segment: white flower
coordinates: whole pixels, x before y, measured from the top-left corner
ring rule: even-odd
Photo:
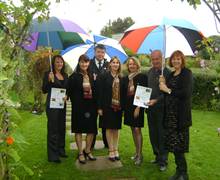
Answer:
[[[217,93],[218,95],[220,92],[220,91],[219,87],[215,87],[214,89]]]

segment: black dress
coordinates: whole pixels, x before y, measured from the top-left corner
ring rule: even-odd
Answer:
[[[42,89],[43,93],[47,93],[46,108],[46,113],[48,121],[47,126],[47,133],[48,131],[47,138],[47,142],[48,160],[51,161],[58,160],[60,155],[64,155],[65,153],[65,143],[66,115],[66,107],[63,108],[65,109],[51,109],[50,106],[51,88],[62,88],[66,89],[67,88],[68,78],[67,74],[64,74],[64,80],[58,80],[55,75],[54,79],[54,83],[48,81],[48,78],[49,72],[46,72],[44,76]]]
[[[192,124],[191,119],[191,104],[190,104],[192,88],[192,78],[191,71],[188,70],[184,68],[180,74],[176,76],[172,72],[168,79],[167,86],[172,90],[171,95],[166,95],[165,98],[165,117],[164,121],[166,130],[165,133],[165,147],[169,152],[180,153],[184,153],[189,151],[189,128]],[[180,87],[183,86],[185,87]]]
[[[68,95],[70,98],[72,105],[72,111],[71,126],[72,132],[77,133],[97,133],[97,109],[96,100],[95,96],[96,96],[95,88],[93,79],[90,76],[90,83],[92,91],[92,99],[85,99],[83,93],[83,75],[79,73],[75,72],[69,77],[68,88]]]
[[[140,112],[138,117],[136,118],[134,118],[134,111],[137,106],[135,106],[133,105],[134,95],[130,96],[127,95],[128,90],[128,86],[129,82],[128,76],[127,76],[123,78],[123,91],[126,96],[125,100],[124,111],[124,124],[133,127],[144,127],[144,108],[140,108]],[[136,90],[137,85],[144,86],[146,87],[147,85],[147,76],[144,76],[146,75],[139,73],[141,74],[136,75],[133,79],[133,81],[135,89]]]
[[[122,78],[119,77],[120,89],[120,102],[121,110],[115,111],[113,110],[111,106],[112,104],[112,91],[113,77],[110,72],[107,72],[107,73],[100,75],[100,77],[98,80],[99,95],[98,100],[98,108],[103,110],[103,115],[101,119],[100,120],[99,126],[102,128],[111,129],[121,129],[122,119],[122,112],[124,103],[123,102],[123,93],[122,82]]]

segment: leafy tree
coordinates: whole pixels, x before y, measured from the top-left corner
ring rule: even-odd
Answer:
[[[112,34],[122,33],[128,28],[135,23],[131,17],[127,17],[123,19],[119,18],[116,19],[118,20],[115,20],[112,22],[109,20],[108,24],[102,28],[101,33],[102,35],[110,37],[112,36]]]
[[[8,0],[6,1],[1,1],[0,4],[0,72],[0,138],[0,179],[19,179],[14,173],[16,168],[23,168],[30,175],[34,173],[27,167],[22,162],[20,157],[16,150],[17,147],[21,147],[21,144],[25,143],[22,137],[16,130],[17,125],[10,120],[9,108],[16,108],[18,105],[11,100],[9,96],[9,92],[12,88],[15,82],[15,78],[19,78],[20,74],[21,64],[26,61],[26,54],[22,47],[22,43],[24,42],[28,35],[28,30],[32,20],[34,16],[38,16],[38,19],[41,20],[48,17],[49,13],[49,0],[20,0],[19,5],[14,5],[13,0]]]
[[[220,23],[220,1],[218,0],[202,0],[209,8],[213,13],[218,22]],[[202,4],[201,3],[201,0],[180,0],[183,1],[187,1],[189,4],[194,6],[195,9],[198,5]],[[174,0],[170,0],[172,1]]]

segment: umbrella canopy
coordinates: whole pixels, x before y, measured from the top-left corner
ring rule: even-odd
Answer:
[[[203,34],[190,22],[182,19],[172,19],[164,18],[161,22],[153,25],[151,21],[147,26],[141,28],[137,28],[134,26],[128,29],[120,41],[122,45],[130,49],[134,52],[138,54],[150,54],[154,50],[158,49],[162,51],[162,52],[165,57],[169,57],[173,51],[177,50],[181,50],[185,55],[193,55],[198,48],[196,44],[204,38]]]
[[[55,17],[51,17],[46,21],[40,22],[36,19],[33,20],[30,30],[31,35],[28,39],[27,42],[29,43],[25,43],[24,48],[29,51],[33,51],[37,49],[38,46],[49,46],[53,48],[54,49],[58,49],[62,50],[72,45],[79,44],[84,42],[79,33],[83,34],[87,34],[80,26],[73,22],[68,20],[60,19],[59,19]]]
[[[86,44],[81,44],[72,46],[61,52],[62,55],[65,61],[69,64],[72,69],[75,69],[76,65],[77,65],[79,56],[83,54],[86,54],[90,59],[94,57],[94,49],[97,43],[98,44],[102,44],[105,46],[106,50],[105,58],[109,61],[111,57],[116,56],[119,58],[122,63],[127,59],[127,56],[125,52],[119,43],[119,42],[113,39],[98,35],[92,35],[91,38],[86,40]]]

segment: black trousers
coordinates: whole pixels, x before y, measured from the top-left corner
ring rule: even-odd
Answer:
[[[160,165],[167,165],[168,153],[165,149],[164,144],[164,138],[165,130],[163,126],[163,106],[156,106],[154,107],[150,107],[147,112],[148,121],[149,133],[150,140],[154,155],[156,156],[155,159]]]
[[[104,128],[102,128],[102,138],[104,145],[104,146],[108,148],[108,145],[106,135],[106,129]],[[91,148],[93,149],[95,145],[96,140],[96,136],[95,134]]]
[[[185,155],[184,153],[179,153],[175,152],[174,154],[175,158],[176,168],[176,172],[179,174],[187,174],[187,164],[186,160]]]
[[[106,129],[104,128],[102,128],[102,139],[105,147],[108,147],[108,144],[106,136]],[[91,149],[94,149],[95,144],[96,140],[96,135],[98,134],[94,135],[93,141],[91,147]],[[98,116],[98,113],[97,115],[97,119],[99,119],[99,127],[100,125],[101,120],[102,122],[102,117]]]
[[[58,160],[60,156],[61,155],[65,154],[65,142],[66,122],[65,118],[66,114],[66,110],[64,109],[51,109],[47,108],[46,112],[48,120],[47,127],[47,146],[48,160],[51,161]]]

